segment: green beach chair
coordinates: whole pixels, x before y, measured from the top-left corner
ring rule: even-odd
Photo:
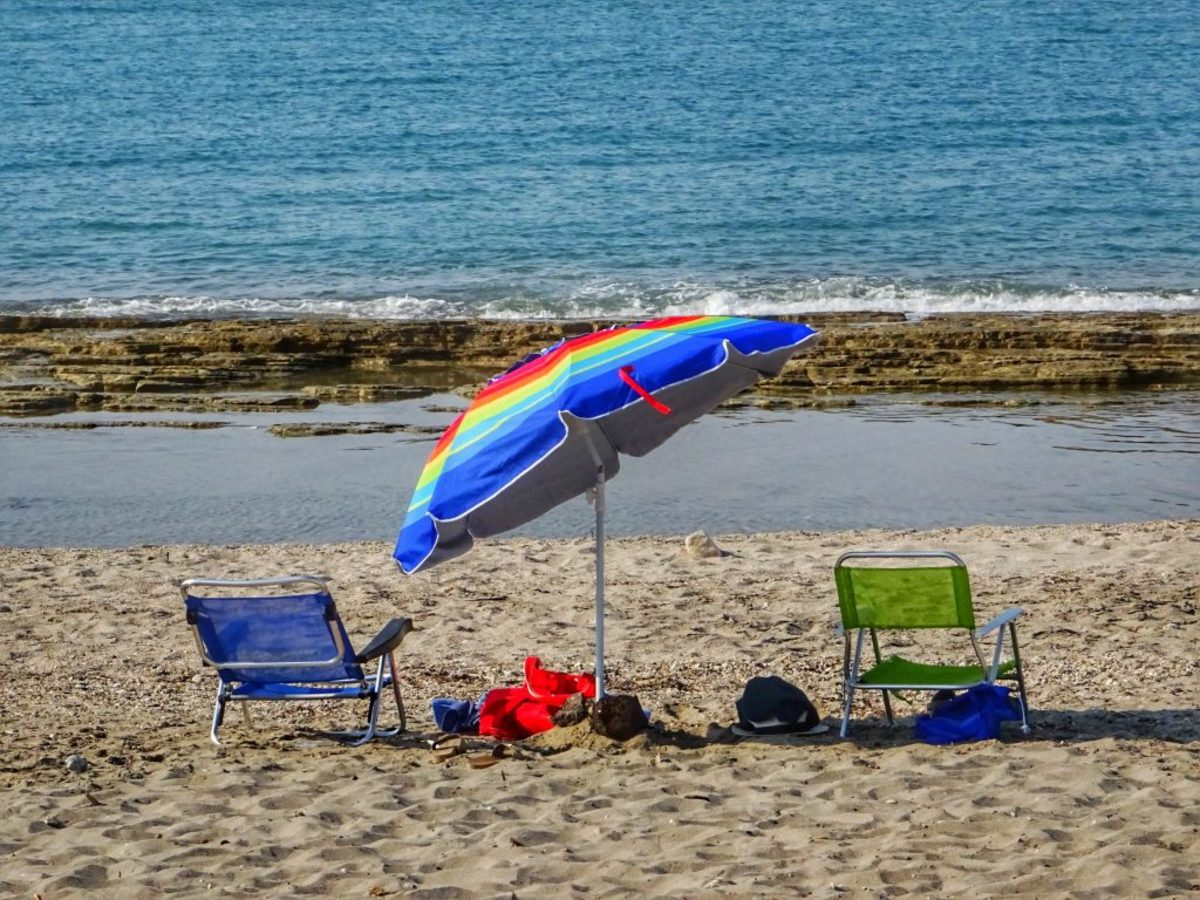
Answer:
[[[1012,607],[977,629],[966,563],[949,551],[851,551],[840,555],[834,567],[841,621],[838,631],[844,640],[844,708],[840,734],[847,735],[854,692],[865,689],[882,691],[888,722],[895,724],[888,692],[960,690],[1012,677],[1017,682],[1023,733],[1029,733],[1027,699],[1017,640],[1015,621],[1023,610]],[[905,631],[904,639],[915,639],[917,630],[937,629],[961,632],[971,647],[961,649],[975,663],[962,665],[915,662],[898,655],[882,656],[880,640],[881,632]],[[863,645],[869,634],[875,665],[862,672]],[[995,633],[989,662],[979,642]],[[1006,631],[1011,643],[1012,659],[1002,659]]]

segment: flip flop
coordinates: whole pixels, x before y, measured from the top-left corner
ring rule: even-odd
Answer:
[[[466,748],[462,736],[452,735],[430,741],[431,750],[434,760],[439,763],[444,762],[457,755],[461,754]]]
[[[494,765],[504,758],[510,755],[506,745],[500,744],[493,748],[490,752],[473,754],[468,757],[468,764],[475,769],[483,769]]]

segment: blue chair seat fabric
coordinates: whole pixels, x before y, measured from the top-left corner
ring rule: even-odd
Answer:
[[[232,688],[229,695],[231,699],[264,700],[279,700],[283,701],[311,699],[315,700],[332,699],[362,699],[370,697],[371,691],[369,685],[363,682],[356,682],[345,686],[292,684],[285,683],[265,684],[250,683],[238,685]]]

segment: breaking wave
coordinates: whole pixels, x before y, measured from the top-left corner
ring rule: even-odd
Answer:
[[[726,283],[687,281],[652,283],[631,280],[599,279],[568,285],[535,285],[520,289],[454,288],[424,296],[397,294],[357,298],[319,296],[290,298],[183,296],[99,297],[0,304],[0,313],[68,317],[127,317],[153,319],[322,317],[391,320],[589,318],[639,319],[662,315],[701,314],[763,316],[865,311],[898,313],[913,317],[942,313],[1032,313],[1167,312],[1200,310],[1200,290],[1114,289],[1073,285],[1050,287],[995,280],[943,282],[905,282],[846,276],[788,282],[772,281]]]

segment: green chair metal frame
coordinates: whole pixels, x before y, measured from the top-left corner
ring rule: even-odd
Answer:
[[[1015,620],[1023,610],[1013,607],[976,629],[968,572],[963,560],[949,551],[850,551],[841,555],[834,566],[841,620],[838,631],[844,640],[844,707],[840,735],[847,736],[854,692],[865,689],[881,691],[888,720],[894,724],[889,692],[960,690],[1006,678],[1017,680],[1023,733],[1029,733],[1027,697],[1018,646]],[[948,665],[914,662],[897,655],[882,657],[879,632],[916,629],[962,629],[968,637],[975,661],[974,665]],[[865,639],[869,634],[875,662],[866,672],[861,671]],[[995,633],[989,663],[979,642]],[[1006,632],[1010,639],[1012,658],[1002,659]]]

